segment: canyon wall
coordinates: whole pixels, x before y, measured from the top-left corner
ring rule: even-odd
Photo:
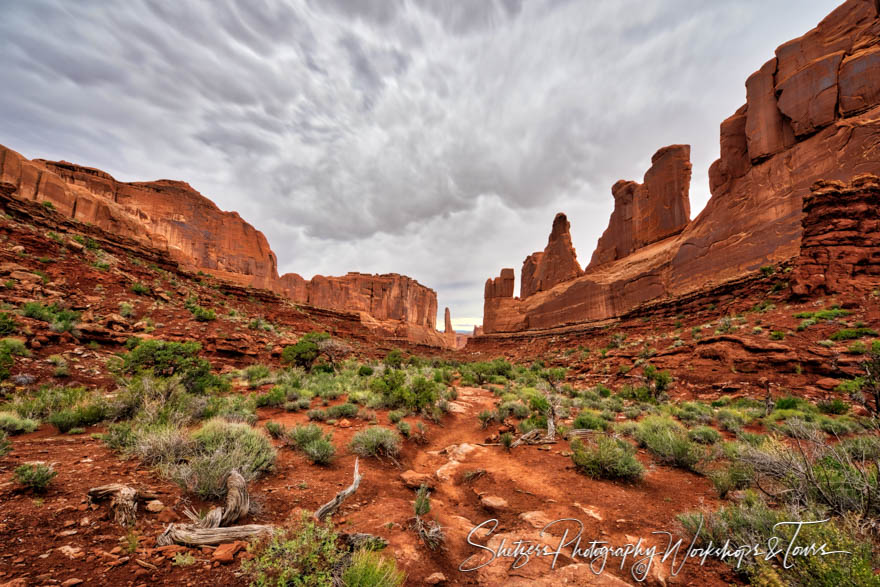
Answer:
[[[807,34],[777,47],[776,54],[746,81],[746,103],[720,125],[720,157],[709,169],[711,198],[697,218],[688,222],[689,149],[681,144],[658,150],[642,184],[620,181],[611,189],[616,203],[610,221],[584,274],[563,281],[544,291],[523,288],[518,299],[506,294],[509,283],[486,285],[483,332],[517,332],[613,318],[645,302],[692,293],[754,272],[765,265],[790,259],[800,254],[803,200],[816,180],[849,181],[860,174],[880,174],[880,19],[876,0],[847,0]],[[526,273],[522,284],[533,277]]]
[[[185,182],[166,180],[131,183],[118,182],[106,172],[62,161],[30,160],[0,144],[0,181],[15,186],[14,196],[20,199],[47,202],[60,212],[80,222],[92,224],[108,232],[132,239],[143,246],[161,251],[187,271],[202,271],[239,286],[267,289],[286,295],[296,302],[331,309],[361,312],[367,321],[413,342],[447,346],[444,338],[436,329],[437,298],[435,292],[408,277],[394,274],[374,275],[352,273],[339,277],[315,276],[310,282],[295,274],[277,275],[277,260],[264,235],[234,212],[224,212]]]

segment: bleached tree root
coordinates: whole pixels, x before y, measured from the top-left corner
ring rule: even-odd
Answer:
[[[316,510],[313,517],[318,521],[322,521],[328,516],[337,510],[344,501],[346,499],[356,492],[359,486],[362,476],[359,472],[359,463],[356,457],[354,468],[353,481],[351,485],[338,493],[333,499]]]
[[[111,509],[115,521],[119,524],[126,527],[135,525],[138,501],[144,501],[158,498],[155,493],[144,489],[137,489],[122,484],[114,483],[89,489],[88,494],[91,501],[98,502],[109,498],[111,502]]]
[[[188,546],[203,546],[214,545],[233,540],[245,539],[272,531],[273,527],[269,525],[250,525],[230,526],[248,512],[251,506],[245,479],[234,469],[226,479],[227,495],[225,507],[214,507],[203,517],[188,509],[183,513],[191,520],[190,524],[170,524],[157,539],[158,546],[177,544]]]

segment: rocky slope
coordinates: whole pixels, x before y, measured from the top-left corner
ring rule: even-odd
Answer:
[[[533,281],[532,270],[523,271],[521,298],[512,298],[513,281],[503,287],[487,284],[484,306],[484,333],[545,329],[617,317],[645,303],[689,294],[747,276],[763,266],[792,259],[800,252],[802,203],[814,181],[848,181],[863,173],[880,174],[877,146],[880,140],[880,18],[875,0],[848,0],[808,33],[777,48],[775,56],[746,80],[746,103],[720,126],[720,158],[709,168],[711,199],[697,218],[688,222],[689,149],[685,146],[666,147],[657,152],[642,184],[621,181],[614,185],[615,210],[586,271],[571,277],[542,292],[524,285]]]
[[[311,282],[295,274],[278,275],[277,260],[264,235],[233,212],[225,212],[184,182],[166,180],[132,183],[119,182],[103,171],[62,161],[28,160],[15,151],[0,145],[0,182],[13,185],[15,198],[50,203],[54,209],[82,223],[92,224],[110,233],[131,239],[140,246],[161,251],[186,270],[206,272],[232,284],[269,290],[289,297],[295,302],[318,307],[361,313],[365,322],[417,343],[445,346],[446,340],[436,329],[437,298],[435,292],[408,277],[395,274],[371,275],[352,273],[339,277],[316,276]]]

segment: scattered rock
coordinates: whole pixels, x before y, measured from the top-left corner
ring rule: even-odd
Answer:
[[[149,512],[153,513],[157,513],[161,512],[166,508],[162,501],[156,499],[148,501],[145,505],[145,509]]]
[[[447,582],[448,580],[444,574],[440,572],[436,572],[429,576],[424,579],[424,583],[430,585],[439,585]]]
[[[227,564],[233,562],[237,553],[246,548],[247,543],[242,541],[235,541],[235,542],[220,544],[214,551],[212,555],[212,561]]]
[[[433,489],[435,485],[435,480],[433,476],[427,473],[418,473],[412,470],[409,470],[399,475],[407,488],[413,489],[417,489],[423,485],[427,485],[429,488]]]
[[[480,502],[483,507],[491,511],[495,511],[502,510],[508,508],[508,502],[504,499],[498,496],[489,496],[485,495],[480,497]]]
[[[71,578],[61,583],[61,587],[73,587],[80,584],[84,583],[84,580],[77,578]]]

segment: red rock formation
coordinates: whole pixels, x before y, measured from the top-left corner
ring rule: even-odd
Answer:
[[[444,332],[448,334],[455,332],[452,326],[450,310],[447,306],[444,313]]]
[[[513,297],[515,276],[513,268],[506,268],[501,271],[500,277],[486,280],[484,296],[487,300],[488,298]]]
[[[643,212],[634,211],[639,189],[656,184],[671,201],[688,191],[680,185],[682,156],[678,155],[666,176],[640,186],[624,182],[615,185],[615,212],[584,275],[522,299],[501,303],[486,297],[485,333],[549,328],[616,317],[640,304],[666,297],[685,295],[745,276],[765,265],[790,259],[800,254],[802,201],[816,180],[846,180],[865,173],[880,175],[877,147],[880,142],[880,10],[875,0],[848,0],[808,33],[777,48],[776,55],[746,81],[746,104],[720,125],[720,157],[708,170],[712,196],[704,210],[679,233],[676,218],[666,223],[651,221],[646,232],[635,228],[637,218],[670,218],[666,209],[653,209],[660,201],[646,198]]]
[[[803,207],[801,251],[792,274],[792,290],[796,295],[831,294],[846,291],[862,279],[873,288],[880,273],[880,179],[877,175],[865,174],[854,178],[848,186],[840,181],[820,181],[812,186],[812,192],[803,198]]]
[[[576,252],[572,244],[569,230],[570,225],[564,213],[558,213],[554,219],[548,243],[543,252],[536,252],[526,258],[523,264],[521,275],[521,288],[520,297],[525,298],[536,292],[549,289],[555,285],[582,275],[583,271],[577,261]]]
[[[588,268],[594,268],[624,257],[638,249],[678,233],[686,226],[690,219],[689,188],[691,174],[690,149],[689,145],[672,145],[658,150],[652,158],[652,166],[646,173],[642,184],[631,181],[620,180],[612,188],[615,204],[609,224],[599,241]]]
[[[394,274],[368,275],[353,273],[340,277],[317,276],[310,282],[293,273],[278,277],[276,258],[263,234],[233,212],[225,212],[184,182],[161,180],[152,182],[122,183],[102,171],[65,162],[31,161],[0,144],[0,182],[13,184],[16,198],[50,202],[60,212],[84,223],[90,223],[110,233],[129,238],[146,247],[163,251],[183,268],[193,271],[201,270],[237,285],[267,289],[287,295],[296,302],[330,309],[360,312],[372,320],[398,322],[404,325],[400,335],[414,342],[445,345],[444,339],[435,329],[437,305],[436,292],[407,277]],[[397,324],[380,324],[382,328],[398,331]]]

